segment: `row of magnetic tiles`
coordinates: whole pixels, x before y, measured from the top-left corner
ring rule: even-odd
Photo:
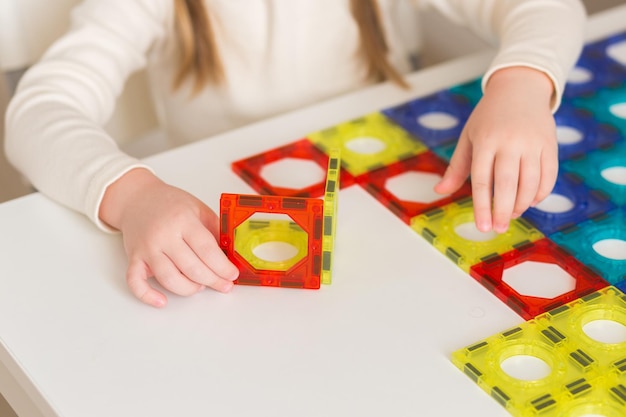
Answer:
[[[269,165],[286,158],[314,161],[323,169],[327,163],[327,152],[334,147],[341,150],[341,187],[358,184],[468,272],[473,265],[545,237],[551,238],[612,284],[620,285],[624,278],[621,274],[623,262],[604,258],[591,249],[598,236],[622,240],[620,226],[626,201],[626,186],[606,180],[602,172],[609,167],[626,167],[626,126],[619,124],[620,119],[604,107],[593,105],[611,116],[611,120],[599,121],[593,113],[581,106],[560,109],[556,119],[559,128],[575,130],[581,137],[580,141],[560,144],[561,168],[553,193],[569,200],[571,207],[561,212],[545,211],[538,207],[529,209],[520,220],[513,222],[509,231],[490,240],[477,242],[459,239],[453,231],[461,222],[472,222],[471,189],[469,181],[452,195],[424,202],[404,198],[389,188],[390,181],[415,172],[442,175],[447,167],[448,151],[453,148],[460,129],[472,107],[471,96],[477,80],[463,85],[378,112],[310,134],[305,138],[278,148],[234,162],[233,169],[260,194],[290,197],[317,197],[324,194],[324,181],[296,189],[272,184],[264,175],[264,169]],[[455,126],[444,129],[424,126],[419,122],[421,117],[429,117],[444,114],[457,121]],[[350,145],[363,139],[376,140],[385,145],[380,149],[366,154]],[[621,100],[626,104],[626,86],[611,87],[604,90]],[[537,310],[521,311],[525,317],[536,314]],[[579,98],[591,101],[593,97]],[[413,127],[406,120],[415,122]]]
[[[599,318],[612,319],[626,326],[626,308],[623,294],[625,261],[605,258],[593,250],[593,244],[601,239],[626,240],[623,229],[625,222],[626,186],[605,180],[602,169],[626,166],[625,119],[619,110],[626,101],[626,67],[610,57],[609,50],[626,39],[624,33],[587,45],[565,90],[563,104],[555,115],[557,126],[568,134],[568,140],[559,141],[560,173],[553,193],[566,197],[572,204],[568,211],[548,212],[534,207],[512,223],[508,231],[491,239],[478,241],[464,239],[455,233],[457,226],[473,221],[470,183],[466,184],[454,194],[427,203],[403,199],[386,187],[390,179],[413,172],[443,175],[463,125],[480,96],[480,80],[476,80],[311,134],[305,138],[270,151],[234,162],[231,167],[261,195],[278,196],[279,200],[259,201],[259,205],[294,204],[298,197],[312,200],[329,192],[324,181],[296,189],[272,184],[263,175],[263,168],[286,157],[314,161],[324,169],[329,162],[329,150],[341,149],[341,165],[336,178],[343,188],[358,184],[525,319],[526,323],[455,352],[453,362],[514,415],[580,415],[592,413],[609,416],[624,415],[626,344],[605,345],[589,338],[582,330],[583,323]],[[521,294],[503,281],[504,270],[527,261],[556,264],[575,279],[575,289],[549,299]],[[540,381],[520,381],[504,373],[499,365],[505,358],[522,353],[536,355],[552,366],[553,371]],[[351,149],[350,141],[375,138],[385,144],[381,150],[368,153]],[[437,115],[435,126],[428,121]]]
[[[558,178],[554,193],[564,196],[572,203],[570,208],[563,212],[542,211],[539,207],[531,208],[519,219],[512,221],[508,232],[477,241],[464,238],[456,232],[460,226],[473,222],[473,211],[469,181],[453,194],[425,202],[404,199],[388,188],[389,180],[413,173],[443,175],[447,166],[446,161],[382,113],[374,113],[323,131],[312,133],[305,138],[278,148],[237,161],[232,164],[234,171],[260,194],[287,197],[319,197],[324,195],[326,184],[322,181],[297,189],[273,185],[263,175],[264,167],[286,158],[314,161],[324,169],[329,161],[324,149],[337,148],[341,150],[341,167],[338,179],[342,188],[357,184],[369,192],[374,198],[411,227],[461,268],[476,278],[527,319],[608,284],[623,286],[626,261],[604,258],[592,248],[595,243],[603,239],[626,240],[626,233],[622,226],[626,219],[626,209],[621,201],[614,201],[601,190],[590,187],[584,180],[593,176],[580,177],[575,173],[562,170]],[[502,280],[503,270],[524,261],[535,261],[553,263],[564,269],[578,281],[574,291],[553,299],[547,299],[525,296],[508,287]],[[363,137],[378,138],[386,144],[380,155],[355,153],[348,146],[350,141]],[[619,197],[621,193],[612,193],[610,197]],[[621,145],[625,142],[621,138],[617,145]],[[596,152],[609,152],[599,148]]]
[[[568,139],[559,141],[561,169],[553,194],[564,198],[572,204],[570,208],[557,212],[533,208],[528,210],[519,221],[513,222],[509,231],[491,240],[477,242],[459,239],[454,230],[458,222],[472,222],[471,189],[468,182],[452,195],[427,202],[403,198],[387,186],[393,179],[415,172],[442,175],[464,124],[481,95],[480,80],[475,80],[390,108],[310,134],[306,138],[270,151],[234,162],[233,169],[260,194],[287,197],[316,197],[324,194],[326,185],[322,181],[297,189],[273,185],[263,175],[264,168],[280,159],[293,158],[315,161],[324,169],[331,149],[340,149],[341,169],[337,182],[344,187],[357,183],[468,272],[474,264],[489,260],[492,264],[508,251],[524,248],[526,244],[548,236],[565,248],[586,266],[605,278],[609,284],[623,285],[622,262],[602,257],[592,249],[596,237],[621,239],[621,221],[626,200],[626,186],[610,181],[602,175],[606,168],[626,166],[626,116],[620,113],[620,106],[626,106],[626,66],[613,58],[612,50],[626,43],[626,32],[585,46],[578,63],[564,91],[563,103],[555,116],[558,129]],[[513,294],[506,299],[525,318],[533,316],[542,310],[521,300],[512,301]],[[384,144],[381,148],[364,151],[350,145],[367,140]],[[288,283],[297,287],[298,279]],[[482,279],[492,281],[492,277]]]

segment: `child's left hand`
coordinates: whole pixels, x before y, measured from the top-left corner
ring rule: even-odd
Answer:
[[[508,229],[510,220],[518,217],[528,208],[537,204],[550,194],[556,181],[558,170],[558,148],[555,122],[551,110],[551,100],[554,89],[552,82],[543,72],[528,67],[511,67],[498,70],[490,77],[483,96],[466,123],[448,168],[442,179],[434,188],[438,193],[449,194],[458,189],[471,173],[471,178],[475,221],[477,229],[484,232],[491,230],[501,233]]]

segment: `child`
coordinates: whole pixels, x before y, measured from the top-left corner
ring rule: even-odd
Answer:
[[[386,79],[405,86],[401,74],[409,71],[407,52],[390,21],[389,12],[397,0],[87,0],[74,11],[72,28],[25,74],[7,112],[6,149],[9,158],[42,193],[89,216],[102,230],[121,230],[129,262],[126,280],[133,294],[148,305],[165,306],[167,297],[147,283],[152,276],[167,290],[180,295],[191,295],[206,287],[227,293],[239,273],[217,245],[218,216],[195,197],[158,179],[146,165],[122,153],[102,128],[114,107],[115,100],[130,74],[146,66],[160,119],[169,136],[181,144]],[[449,167],[435,191],[451,194],[471,173],[476,223],[479,230],[505,232],[510,220],[551,193],[557,174],[557,141],[552,112],[558,107],[566,76],[581,50],[586,12],[578,0],[421,0],[420,7],[434,7],[452,20],[467,25],[488,40],[500,42],[499,51],[483,79],[484,96],[467,122]]]

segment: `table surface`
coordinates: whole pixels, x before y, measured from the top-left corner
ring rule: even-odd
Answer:
[[[66,417],[103,416],[331,416],[432,415],[507,416],[507,412],[453,365],[449,355],[458,349],[524,321],[514,312],[436,250],[361,188],[354,186],[340,191],[332,285],[313,290],[236,286],[228,296],[209,290],[189,298],[170,295],[169,306],[160,310],[141,305],[127,290],[124,278],[126,262],[120,236],[101,233],[87,219],[37,194],[0,204],[0,388],[19,414]],[[488,51],[413,73],[409,78],[413,90],[405,91],[388,84],[379,85],[148,158],[146,162],[165,180],[191,192],[217,210],[221,192],[252,193],[251,189],[231,171],[229,162],[291,142],[311,132],[475,78],[483,72],[493,54]],[[589,41],[625,28],[626,5],[594,16],[588,24]]]

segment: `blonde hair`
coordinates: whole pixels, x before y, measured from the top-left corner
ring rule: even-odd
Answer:
[[[194,81],[193,87],[196,92],[209,83],[218,85],[226,80],[223,66],[215,40],[209,12],[204,5],[203,0],[174,0],[176,29],[180,50],[180,64],[174,80],[174,88],[178,88],[188,77],[192,77]],[[351,12],[358,26],[361,43],[360,48],[360,54],[366,65],[368,79],[379,81],[388,79],[407,89],[408,85],[387,59],[388,48],[382,26],[378,5],[375,0],[351,0]]]

